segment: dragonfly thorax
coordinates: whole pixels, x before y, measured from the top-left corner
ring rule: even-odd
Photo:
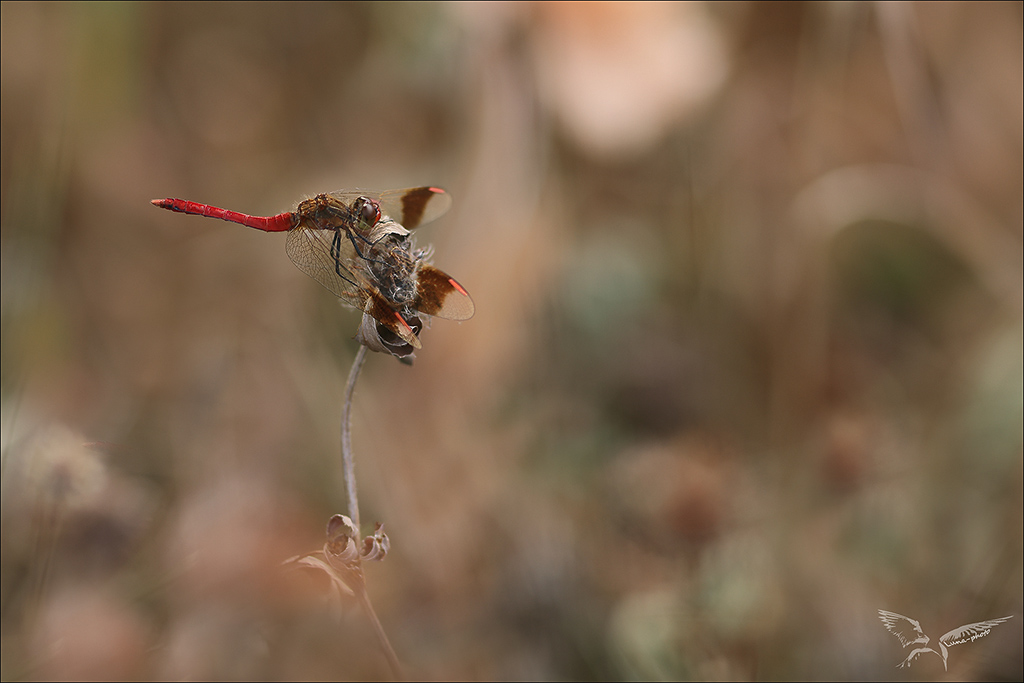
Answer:
[[[331,195],[321,193],[312,198],[304,200],[298,205],[295,214],[300,217],[300,223],[304,223],[310,228],[324,230],[339,229],[352,230],[362,233],[368,233],[380,223],[381,215],[379,204],[373,199],[361,197],[348,204]]]

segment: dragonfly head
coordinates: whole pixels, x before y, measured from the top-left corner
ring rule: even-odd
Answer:
[[[359,197],[356,201],[356,215],[366,226],[371,227],[375,226],[381,219],[381,210],[378,202],[372,199],[365,197]]]

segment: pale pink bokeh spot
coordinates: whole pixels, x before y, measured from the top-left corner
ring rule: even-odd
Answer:
[[[627,2],[605,3],[545,3],[537,6],[536,54],[540,96],[553,111],[570,137],[591,154],[614,156],[654,145],[671,127],[693,113],[719,89],[728,74],[727,53],[721,33],[701,4]]]

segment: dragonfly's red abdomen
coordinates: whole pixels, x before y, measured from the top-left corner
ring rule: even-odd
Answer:
[[[253,216],[192,201],[173,198],[152,200],[152,204],[171,211],[214,218],[236,223],[268,232],[288,231],[297,225],[297,217],[295,213],[290,212],[268,217]]]

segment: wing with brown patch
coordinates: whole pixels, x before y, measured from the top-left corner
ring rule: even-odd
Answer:
[[[458,321],[470,319],[474,314],[475,306],[469,294],[458,282],[442,271],[430,265],[424,264],[417,271],[417,296],[413,306],[416,310],[431,316]]]

